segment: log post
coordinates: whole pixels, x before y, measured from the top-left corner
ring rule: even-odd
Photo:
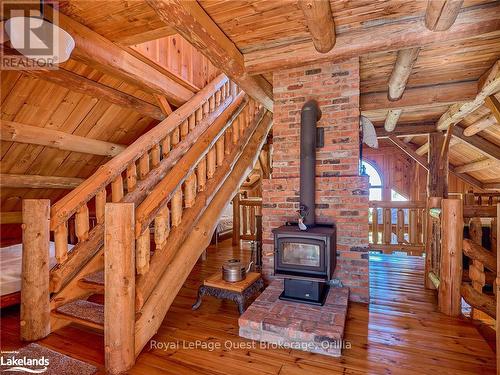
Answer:
[[[240,210],[239,197],[239,193],[237,193],[233,199],[233,225],[232,244],[235,245],[239,245],[240,243]]]
[[[428,197],[439,197],[448,198],[448,156],[447,147],[443,155],[441,151],[445,140],[444,134],[438,132],[429,134],[429,161],[428,184]]]
[[[473,288],[481,294],[485,283],[485,279],[484,266],[481,261],[476,259],[472,259],[472,263],[469,266],[469,275],[471,279]],[[472,241],[482,247],[482,226],[481,219],[477,217],[470,219],[469,224],[469,234]],[[480,319],[482,315],[482,312],[471,307],[471,317],[474,319]]]
[[[498,355],[498,351],[500,347],[500,240],[497,239],[496,246],[497,271],[496,282],[495,280],[496,287],[495,285],[496,293],[496,339],[497,357],[496,355],[497,361],[497,373],[500,368],[500,355]],[[497,203],[496,228],[496,233],[500,235],[500,203]],[[495,251],[495,249],[492,250]]]
[[[460,291],[462,280],[462,256],[463,234],[463,210],[462,201],[458,199],[442,199],[441,227],[441,240],[442,244],[440,272],[440,283],[438,293],[438,305],[439,311],[449,316],[459,316],[461,313],[461,296]]]
[[[47,336],[50,332],[50,305],[49,278],[50,200],[27,199],[22,201],[23,234],[21,297],[20,320],[20,338],[24,341],[34,341]]]
[[[114,374],[123,373],[132,367],[135,361],[135,272],[134,203],[107,203],[105,209],[104,257],[105,271],[104,339],[105,345],[105,364],[107,372]]]

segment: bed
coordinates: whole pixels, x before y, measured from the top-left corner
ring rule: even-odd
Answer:
[[[233,223],[233,218],[232,205],[231,203],[226,206],[218,222],[214,235],[212,239],[212,243],[216,243],[232,237]]]
[[[1,301],[0,307],[2,308],[20,303],[21,278],[22,262],[22,243],[0,248],[0,287]],[[55,247],[54,242],[50,242],[50,262],[49,267],[51,268],[57,263],[54,255],[55,251]],[[72,245],[68,245],[69,249],[73,247]]]

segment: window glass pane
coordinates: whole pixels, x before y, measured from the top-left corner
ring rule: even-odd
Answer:
[[[318,245],[300,243],[290,242],[284,242],[282,249],[282,262],[285,264],[318,267],[320,266],[320,246]]]
[[[391,190],[391,201],[408,201],[408,199],[402,195],[400,194],[396,191],[392,189]]]
[[[370,188],[369,191],[369,200],[372,201],[378,201],[382,200],[382,189],[380,188]]]
[[[371,186],[382,186],[382,183],[381,178],[379,174],[375,168],[369,163],[362,161],[362,164],[365,168],[365,170],[369,177],[369,182]]]

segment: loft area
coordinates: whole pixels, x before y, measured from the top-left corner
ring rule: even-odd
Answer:
[[[500,8],[497,1],[442,0],[361,2],[311,1],[112,1],[63,0],[47,2],[2,2],[1,66],[0,257],[2,371],[16,358],[48,357],[47,373],[67,374],[234,373],[294,374],[311,373],[498,373],[499,252],[500,210]],[[42,371],[39,365],[22,362],[27,371]]]

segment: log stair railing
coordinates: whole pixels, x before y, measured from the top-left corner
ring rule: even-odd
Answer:
[[[425,202],[411,201],[397,202],[375,201],[370,201],[370,211],[369,246],[371,250],[377,250],[386,253],[392,253],[396,251],[400,251],[405,252],[409,255],[423,255],[425,248],[425,233],[426,227]],[[395,212],[396,221],[392,220]]]
[[[45,201],[27,200],[23,203],[24,216],[34,215],[25,226],[25,254],[32,260],[25,265],[31,270],[48,263],[48,243],[38,246],[39,234],[54,232],[57,266],[47,273],[47,286],[31,283],[24,287],[22,334],[26,339],[36,340],[70,323],[76,323],[104,331],[107,372],[120,373],[130,368],[142,348],[156,331],[175,296],[203,250],[209,244],[212,232],[225,205],[231,200],[256,161],[272,124],[272,116],[261,105],[250,99],[225,77],[220,76],[191,100],[105,165],[73,192],[51,207]],[[67,224],[73,216],[78,243],[68,252],[67,239]],[[86,300],[92,294],[104,294],[104,305]],[[97,224],[91,228],[88,217],[91,210],[96,210]]]

